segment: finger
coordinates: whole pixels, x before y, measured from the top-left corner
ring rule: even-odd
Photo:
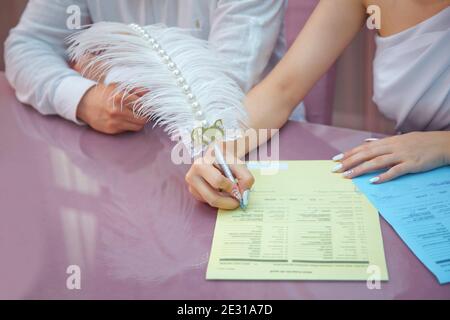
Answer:
[[[374,184],[380,184],[394,179],[403,175],[407,174],[411,172],[411,166],[407,163],[402,163],[393,167],[386,172],[381,174],[378,176],[371,179],[370,182]]]
[[[142,125],[137,124],[124,120],[120,122],[121,123],[117,126],[123,131],[130,131],[137,132],[143,129],[144,126]]]
[[[122,114],[123,118],[129,122],[139,125],[145,125],[148,121],[148,119],[143,117],[138,117],[132,110],[128,109],[124,109],[122,112]]]
[[[225,196],[221,194],[215,190],[206,182],[200,176],[195,176],[193,179],[193,183],[191,186],[196,189],[196,191],[200,194],[201,198],[205,200],[210,206],[228,210],[236,209],[239,205],[239,202],[231,196]]]
[[[128,109],[124,109],[122,112],[123,119],[129,122],[133,123],[137,125],[144,126],[148,121],[148,119],[146,118],[141,117],[137,117],[132,110]]]
[[[146,94],[150,92],[150,90],[140,87],[142,88],[136,88],[131,90],[130,93],[139,97],[143,97]]]
[[[389,147],[385,145],[376,145],[376,142],[372,142],[372,143],[361,146],[361,147],[357,152],[352,155],[348,157],[344,157],[344,159],[331,170],[334,172],[339,172],[341,173],[349,170],[365,162],[377,157],[390,153]]]
[[[126,107],[130,108],[128,107],[135,105],[140,98],[139,96],[134,94],[130,92],[126,92],[118,90],[118,84],[116,83],[112,83],[105,87],[106,91],[105,93],[111,97],[113,105],[115,106]]]
[[[127,108],[133,111],[136,107],[140,98],[139,96],[134,94],[128,93],[118,93],[114,98],[114,103],[119,105],[123,107],[123,109]]]
[[[135,124],[139,126],[144,127],[147,123],[148,122],[147,119],[143,118],[139,118],[134,116],[135,117],[127,117],[126,120],[131,123]]]
[[[193,196],[196,200],[201,202],[206,203],[206,202],[201,196],[193,187],[189,186],[188,191],[189,189],[189,191]]]
[[[399,163],[399,159],[390,153],[389,155],[385,155],[377,157],[369,161],[367,161],[352,169],[346,171],[343,173],[343,177],[351,179],[370,172],[386,168],[391,167]]]
[[[229,166],[235,177],[238,181],[239,187],[241,192],[251,189],[255,181],[254,177],[253,176],[245,164],[230,164]]]
[[[145,126],[145,124],[138,124],[130,122],[129,123],[130,131],[137,132],[143,130]]]
[[[372,147],[379,145],[379,143],[380,139],[374,138],[367,138],[364,143],[344,153],[341,153],[337,155],[332,158],[333,161],[341,161],[349,158],[356,154],[364,151],[367,147],[367,143],[370,142]]]
[[[121,101],[121,106],[117,106],[117,105],[113,106],[113,116],[124,119],[125,120],[132,123],[139,125],[144,125],[147,123],[148,119],[143,117],[137,117],[134,112],[133,109],[134,104],[135,106],[135,100],[133,103],[132,100],[126,104],[122,107],[123,105]]]
[[[225,176],[216,165],[212,163],[213,159],[207,156],[195,160],[194,164],[191,168],[189,172],[186,177],[188,183],[191,183],[191,178],[195,176],[201,177],[205,180],[214,188],[219,190],[220,189],[228,193],[232,191],[233,186],[233,182]]]
[[[221,189],[226,192],[229,193],[232,191],[233,187],[233,182],[222,174],[223,173],[216,168],[216,167],[209,165],[203,165],[202,174],[203,179],[205,179],[210,185],[212,187],[217,190]]]
[[[145,123],[148,121],[148,117],[141,117],[136,114],[136,111],[140,105],[140,96],[136,94],[132,94],[130,95],[126,95],[125,99],[124,100],[125,106],[124,110],[128,110],[132,112],[130,114],[128,111],[129,119],[135,119],[137,123]]]

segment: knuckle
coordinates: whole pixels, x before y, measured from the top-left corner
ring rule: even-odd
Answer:
[[[106,122],[106,128],[109,130],[114,130],[116,128],[116,124],[115,121],[114,121],[110,119],[109,118]]]
[[[114,117],[118,114],[117,109],[116,107],[111,107],[107,109],[107,113],[110,117]]]
[[[396,166],[394,167],[389,170],[392,176],[396,176],[400,174],[401,174],[402,170],[402,168],[398,166]]]
[[[117,104],[121,104],[123,99],[123,95],[119,94],[115,94],[114,96],[113,94],[113,102]]]
[[[361,162],[366,160],[372,157],[371,154],[370,150],[366,150],[358,154],[355,158],[356,161]]]
[[[370,144],[363,144],[365,145],[361,145],[358,149],[358,151],[357,149],[358,153],[365,153],[369,151],[370,149]]]
[[[340,171],[349,169],[350,168],[355,167],[363,161],[362,158],[354,157],[354,158],[344,161],[342,161],[342,169],[341,167]]]
[[[255,179],[253,175],[250,174],[248,178],[248,182],[251,187],[255,182]]]
[[[422,156],[421,154],[413,154],[409,155],[409,158],[412,164],[413,163],[415,165],[421,165],[423,161]]]
[[[201,157],[195,159],[193,164],[192,167],[198,169],[203,162],[203,158]]]
[[[347,159],[342,161],[341,163],[343,167],[343,168],[347,168],[356,164],[360,163],[364,157],[363,154],[359,153]]]
[[[375,146],[374,144],[369,144],[365,146],[364,145],[364,149],[362,153],[366,156],[370,156],[374,154]]]
[[[188,172],[189,176],[189,178],[193,178],[194,175],[199,173],[200,171],[201,165],[198,165],[200,164],[194,162],[191,166],[191,167]]]
[[[350,159],[346,159],[348,160],[343,160],[339,163],[342,164],[342,168],[346,168],[350,165],[352,160]]]
[[[106,129],[107,133],[111,134],[115,134],[119,133],[119,130],[115,123],[116,122],[111,121],[107,121],[109,122],[106,125]]]
[[[383,159],[379,158],[376,158],[374,159],[369,162],[369,166],[372,167],[377,167],[382,165],[383,163]]]
[[[371,151],[368,149],[367,149],[363,151],[357,155],[357,159],[361,160],[370,157]]]
[[[208,200],[208,204],[213,207],[217,207],[219,203],[220,199],[218,196],[214,195],[215,196],[211,196]]]
[[[192,170],[193,169],[189,170],[185,176],[185,181],[187,184],[191,184],[192,180]],[[191,189],[191,187],[188,188]]]
[[[226,178],[220,175],[219,175],[212,177],[212,185],[217,188],[224,187],[228,184],[227,183]]]

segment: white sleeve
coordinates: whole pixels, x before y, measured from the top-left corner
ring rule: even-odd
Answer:
[[[272,55],[283,27],[286,0],[249,0],[245,1],[237,0],[219,0],[213,14],[209,39],[210,43],[223,54],[233,67],[231,75],[238,83],[245,92],[251,89],[261,78]]]
[[[67,8],[72,5],[77,5],[80,9],[82,25],[88,21],[88,11],[85,1],[63,0],[50,1],[46,0],[30,0],[24,12],[18,25],[12,30],[5,44],[5,62],[7,79],[16,91],[17,98],[23,103],[30,104],[42,114],[57,114],[80,125],[76,118],[76,110],[79,102],[87,90],[96,83],[84,78],[70,68],[66,60],[64,39],[76,30],[69,29],[66,24],[68,17]]]

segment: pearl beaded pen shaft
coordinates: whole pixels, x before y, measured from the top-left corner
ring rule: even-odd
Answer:
[[[237,180],[233,175],[230,169],[225,160],[222,152],[220,148],[217,144],[218,143],[214,143],[214,151],[217,164],[218,164],[227,178],[232,181],[233,185],[233,187],[231,193],[239,202],[241,209],[245,210],[247,208],[246,207],[243,201],[243,198],[239,190],[238,183],[237,185]]]

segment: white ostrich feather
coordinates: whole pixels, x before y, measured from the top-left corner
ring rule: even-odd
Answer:
[[[117,84],[116,93],[122,92],[131,93],[141,89],[147,92],[132,106],[136,116],[147,117],[156,124],[164,126],[173,139],[181,138],[191,152],[195,155],[205,146],[196,145],[191,138],[202,134],[215,124],[222,124],[223,140],[237,139],[246,122],[246,114],[242,103],[244,95],[237,83],[227,74],[228,68],[217,52],[206,41],[191,36],[187,30],[176,28],[169,28],[162,25],[153,25],[144,27],[119,23],[102,22],[93,25],[88,29],[73,35],[68,39],[70,45],[68,49],[69,58],[74,61],[79,61],[89,54],[94,54],[84,66],[82,70],[101,78],[110,75]]]

